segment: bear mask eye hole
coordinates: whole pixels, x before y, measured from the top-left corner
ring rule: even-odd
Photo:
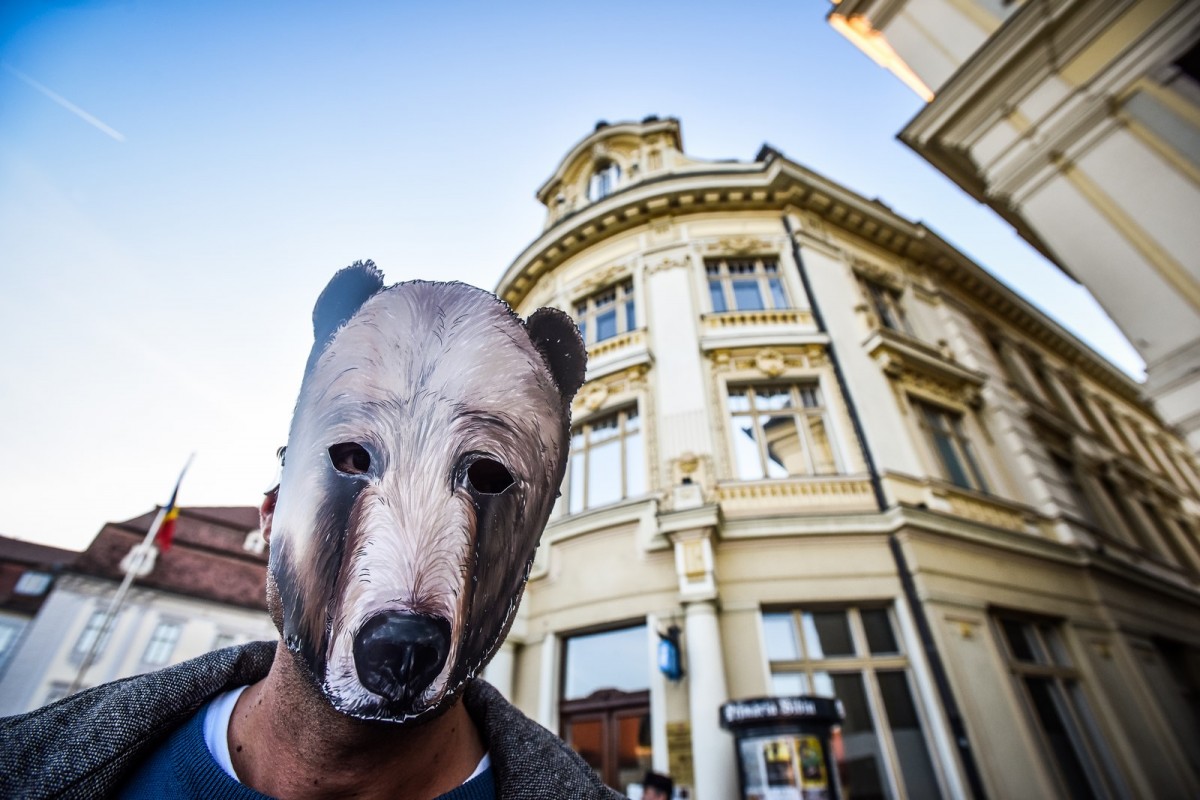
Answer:
[[[487,458],[480,458],[473,462],[467,470],[467,478],[473,489],[479,493],[493,495],[501,493],[514,483],[514,479],[507,469],[497,461]]]
[[[331,461],[335,469],[345,474],[355,475],[364,474],[370,469],[371,462],[370,455],[361,445],[352,442],[336,444],[330,447],[328,451]]]

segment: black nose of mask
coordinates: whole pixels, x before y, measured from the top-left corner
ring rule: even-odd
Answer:
[[[450,626],[444,619],[390,611],[377,614],[368,619],[356,635],[353,648],[356,670],[363,687],[387,699],[388,704],[412,710],[413,703],[441,672],[448,655],[450,639]]]

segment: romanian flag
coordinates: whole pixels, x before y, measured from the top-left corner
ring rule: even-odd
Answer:
[[[177,497],[179,488],[184,474],[182,472],[163,515],[162,520],[154,539],[161,552],[165,553],[171,545],[177,520],[181,511],[177,505]],[[186,472],[186,465],[183,472]]]

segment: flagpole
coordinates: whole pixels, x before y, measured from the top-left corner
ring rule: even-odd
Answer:
[[[67,691],[68,696],[80,690],[87,672],[95,660],[99,647],[109,632],[131,586],[147,557],[151,546],[160,529],[169,508],[163,506],[158,509],[157,513],[142,542],[134,548],[135,557],[131,558],[120,586],[110,601],[97,634],[92,640],[72,682]],[[195,455],[191,453],[177,480],[172,500],[176,499],[179,487]]]

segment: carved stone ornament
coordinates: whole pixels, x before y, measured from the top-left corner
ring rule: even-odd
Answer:
[[[594,412],[601,408],[609,395],[609,391],[607,386],[603,384],[599,384],[588,388],[581,394],[580,405],[589,412]]]
[[[646,274],[654,274],[658,272],[679,268],[686,268],[689,262],[687,254],[680,254],[682,255],[665,256],[660,259],[648,262],[646,269]]]
[[[754,367],[765,375],[772,378],[777,377],[784,372],[787,366],[784,356],[778,350],[770,349],[764,349],[757,353],[754,360]]]
[[[712,254],[732,255],[737,256],[756,254],[772,253],[780,249],[776,243],[762,238],[743,235],[734,235],[736,236],[723,237],[715,242],[707,243],[704,248],[705,252]]]
[[[571,294],[576,297],[584,296],[611,285],[628,276],[632,272],[628,264],[614,264],[592,273],[580,282]]]

